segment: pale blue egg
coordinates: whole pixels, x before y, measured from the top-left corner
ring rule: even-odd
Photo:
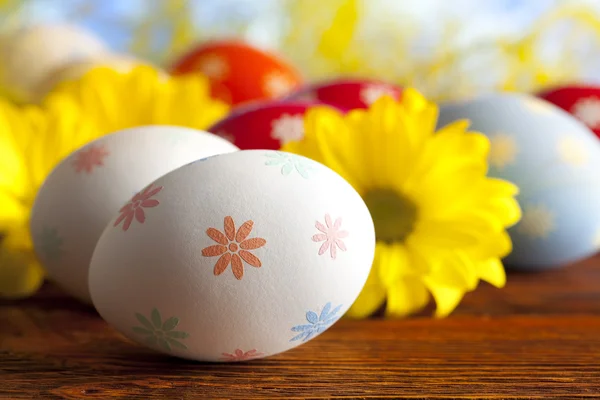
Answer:
[[[438,129],[458,119],[469,119],[471,123],[470,130],[482,132],[490,139],[489,176],[511,181],[520,187],[518,200],[523,210],[523,219],[509,230],[514,246],[513,252],[504,260],[507,265],[519,269],[540,270],[562,266],[594,254],[600,247],[600,141],[589,129],[565,111],[543,100],[525,94],[497,93],[479,97],[460,102],[441,104]]]

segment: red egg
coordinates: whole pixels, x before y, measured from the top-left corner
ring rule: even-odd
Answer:
[[[195,48],[176,61],[169,71],[174,75],[179,75],[197,72],[201,73],[208,77],[211,83],[211,90],[213,96],[233,105],[241,104],[252,100],[275,99],[286,95],[300,86],[301,82],[301,76],[290,64],[275,55],[240,41],[227,40],[225,41],[213,41],[205,43]]]
[[[208,131],[228,140],[243,150],[256,149],[270,149],[275,150],[280,149],[283,144],[289,141],[300,140],[304,135],[304,116],[308,108],[319,104],[312,102],[262,102],[243,107],[239,107],[225,118],[208,129]]]
[[[566,86],[545,91],[538,94],[539,97],[567,111],[583,123],[597,135],[600,139],[600,87],[588,86]]]
[[[285,100],[317,101],[328,104],[334,105],[343,109],[367,108],[380,97],[384,95],[389,95],[398,99],[402,91],[401,87],[386,82],[374,80],[338,79],[338,80],[323,82],[304,87],[286,97]]]

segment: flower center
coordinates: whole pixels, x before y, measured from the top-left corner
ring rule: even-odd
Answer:
[[[238,250],[238,245],[235,243],[230,243],[229,246],[229,250],[232,252],[237,252]]]
[[[132,206],[134,208],[138,208],[140,206],[141,202],[142,201],[137,200],[139,201],[134,202]]]
[[[366,205],[369,210],[373,220],[375,229],[376,239],[387,243],[402,242],[413,231],[417,216],[417,208],[413,201],[394,190],[390,189],[376,189],[367,192],[363,197]]]

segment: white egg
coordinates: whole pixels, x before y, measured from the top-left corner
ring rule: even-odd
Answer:
[[[3,37],[0,44],[0,53],[2,60],[0,71],[0,85],[15,99],[22,102],[29,102],[34,98],[38,85],[53,71],[62,65],[79,60],[83,60],[109,52],[103,41],[92,33],[78,26],[67,24],[41,24],[20,29]]]
[[[49,277],[67,292],[85,302],[91,303],[88,288],[88,270],[91,257],[97,241],[110,219],[139,191],[155,179],[170,171],[195,160],[216,154],[237,151],[237,147],[227,141],[209,133],[188,128],[165,126],[146,126],[120,131],[93,141],[72,154],[55,167],[40,189],[35,200],[30,221],[30,228],[36,253],[45,267]],[[132,217],[139,222],[143,217],[141,210]]]
[[[375,241],[374,226],[368,210],[358,193],[339,175],[321,164],[303,157],[281,152],[262,150],[248,150],[212,157],[182,167],[153,182],[139,201],[115,216],[100,238],[90,265],[90,290],[94,305],[103,318],[132,340],[175,356],[204,361],[237,361],[268,356],[291,349],[322,333],[347,311],[359,294],[368,276],[374,255]],[[132,211],[145,217],[140,220],[131,220]],[[152,208],[144,208],[144,202],[149,202]]]
[[[489,137],[491,144],[489,156],[489,176],[510,181],[519,186],[520,192],[517,198],[523,210],[522,220],[509,230],[513,243],[513,251],[504,261],[510,268],[526,270],[541,270],[563,266],[594,254],[600,247],[600,141],[586,126],[561,109],[543,100],[523,94],[497,93],[478,97],[465,101],[441,105],[439,123],[440,127],[459,119],[470,119],[472,130],[481,132]]]

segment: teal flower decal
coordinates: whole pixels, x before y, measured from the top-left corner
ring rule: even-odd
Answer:
[[[176,339],[185,339],[189,337],[188,333],[174,330],[179,323],[179,319],[175,317],[171,317],[163,322],[159,311],[155,308],[151,311],[150,319],[136,312],[135,316],[142,326],[136,326],[131,329],[137,334],[145,336],[144,342],[151,346],[158,346],[167,351],[171,351],[172,348],[187,349],[187,347]]]
[[[57,229],[53,228],[44,227],[41,233],[39,234],[37,242],[38,242],[38,248],[40,255],[44,262],[59,262],[63,254],[63,250],[62,247],[63,243],[63,239],[59,235]]]
[[[287,176],[295,170],[299,175],[306,179],[310,178],[311,174],[315,172],[314,165],[311,165],[311,161],[303,157],[289,153],[281,152],[271,152],[264,155],[270,159],[264,164],[268,166],[281,166],[281,175]]]

